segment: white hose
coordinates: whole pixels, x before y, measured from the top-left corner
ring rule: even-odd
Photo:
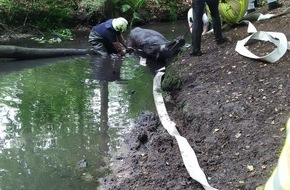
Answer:
[[[179,133],[175,126],[176,124],[172,121],[171,121],[167,112],[166,107],[164,103],[163,98],[161,91],[161,79],[164,74],[160,69],[156,75],[155,74],[153,85],[153,92],[155,104],[160,120],[163,126],[167,131],[168,133],[176,138],[181,154],[184,164],[189,174],[192,178],[198,182],[203,186],[205,190],[218,190],[210,186],[204,173],[200,167],[195,153],[194,151],[189,144],[186,138],[182,137]]]

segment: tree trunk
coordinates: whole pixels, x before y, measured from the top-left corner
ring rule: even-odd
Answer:
[[[31,48],[15,46],[5,45],[0,45],[0,58],[4,58],[25,59],[32,59],[47,58],[64,56],[81,55],[91,54],[94,52],[92,51],[87,49],[59,48]]]

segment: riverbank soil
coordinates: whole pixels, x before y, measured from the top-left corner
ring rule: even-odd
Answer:
[[[289,50],[277,63],[269,64],[241,56],[235,50],[237,41],[247,37],[247,26],[234,26],[223,33],[231,40],[217,47],[212,34],[205,35],[202,39],[202,50],[205,54],[197,58],[189,56],[190,48],[178,60],[170,64],[166,69],[166,78],[175,78],[181,82],[166,88],[171,90],[169,95],[164,95],[167,101],[174,102],[174,109],[169,112],[171,120],[175,122],[180,134],[186,138],[196,153],[200,165],[207,177],[210,185],[220,190],[253,190],[264,185],[276,165],[286,137],[285,126],[287,119],[290,115],[290,54]],[[137,119],[136,124],[130,133],[126,135],[121,149],[114,157],[112,165],[113,174],[102,180],[103,184],[102,189],[126,190],[133,189],[180,190],[178,189],[203,190],[202,186],[190,177],[183,163],[176,140],[168,134],[161,124],[156,113],[145,112]],[[283,16],[253,23],[258,31],[282,32],[290,40],[290,13]],[[273,46],[259,42],[250,44],[249,48],[256,54],[261,56],[273,50]],[[269,13],[276,13],[290,6],[289,1],[284,1],[284,6]],[[266,6],[257,11],[267,12]]]

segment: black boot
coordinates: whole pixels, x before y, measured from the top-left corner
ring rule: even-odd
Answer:
[[[254,6],[257,7],[258,7],[258,3],[257,0],[254,1]]]
[[[195,50],[197,51],[191,51],[190,56],[201,56],[204,54],[199,50]]]
[[[270,11],[274,9],[282,7],[282,3],[278,3],[277,1],[273,2],[272,2],[268,4],[268,11]]]
[[[230,40],[226,37],[224,37],[221,39],[216,40],[216,44],[219,45],[220,45]]]

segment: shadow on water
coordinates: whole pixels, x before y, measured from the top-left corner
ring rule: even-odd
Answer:
[[[100,126],[102,133],[101,138],[105,138],[99,146],[99,148],[103,151],[107,152],[109,151],[109,147],[107,145],[107,139],[109,139],[108,133],[109,125],[108,126],[109,118],[108,114],[109,106],[109,82],[117,81],[121,81],[121,75],[120,77],[122,62],[123,62],[122,58],[116,57],[117,58],[106,57],[104,58],[96,56],[92,56],[91,59],[92,70],[93,74],[93,78],[99,81],[100,97],[100,114],[101,128]]]
[[[85,56],[68,56],[70,57],[65,57],[49,58],[37,59],[27,60],[23,60],[5,59],[7,60],[2,59],[2,62],[0,58],[0,75],[3,74],[7,74],[32,68],[44,66],[47,66],[51,64],[55,64],[58,62],[62,61],[66,61],[76,59]]]
[[[103,57],[92,56],[91,60],[93,73],[94,73],[95,79],[106,82],[113,81],[119,81],[121,80],[121,76],[120,76],[123,59],[119,57],[107,57],[101,58]]]
[[[155,111],[155,107],[152,92],[153,78],[156,71],[165,65],[154,62],[148,62],[146,67],[138,65],[139,58],[133,55],[126,57],[101,58],[93,56],[73,57],[68,57],[21,61],[14,61],[10,60],[0,61],[0,189],[55,189],[70,190],[95,189],[98,185],[98,179],[110,173],[109,165],[111,153],[116,151],[121,141],[120,136],[132,127],[134,120],[144,110]],[[174,37],[180,35],[175,32]]]

